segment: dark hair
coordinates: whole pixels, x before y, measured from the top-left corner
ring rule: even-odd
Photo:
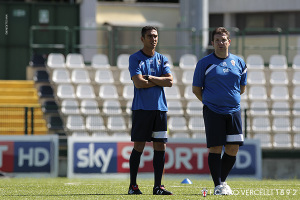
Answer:
[[[230,32],[224,27],[219,27],[215,29],[212,33],[212,41],[214,41],[214,36],[217,34],[226,34],[228,39],[230,38]]]
[[[141,31],[141,36],[144,37],[145,37],[146,32],[150,30],[156,30],[157,32],[157,28],[152,26],[144,26]]]

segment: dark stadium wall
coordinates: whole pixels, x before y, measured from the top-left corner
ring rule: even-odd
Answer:
[[[0,79],[11,80],[26,80],[26,69],[33,54],[47,54],[51,52],[64,52],[64,49],[36,48],[32,49],[29,44],[30,38],[30,28],[32,25],[45,26],[67,26],[71,28],[75,26],[79,26],[79,19],[80,15],[79,8],[79,4],[59,3],[22,3],[0,2],[0,24],[4,26],[1,27],[0,36]],[[39,44],[64,43],[65,37],[63,32],[42,30],[35,33],[33,42]]]

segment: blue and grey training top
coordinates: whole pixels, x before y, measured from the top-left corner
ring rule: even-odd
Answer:
[[[240,85],[247,85],[247,67],[244,61],[239,57],[233,54],[229,54],[229,55],[226,59],[219,58],[213,53],[212,53],[198,61],[194,74],[193,81],[193,86],[203,87],[202,97],[202,101],[204,105],[208,106],[208,108],[217,113],[224,114],[228,114],[233,113],[240,110],[240,102],[241,98],[240,91]]]
[[[150,75],[159,77],[165,74],[171,73],[169,63],[167,57],[166,57],[159,53],[155,52],[154,56],[150,57],[146,55],[140,50],[130,56],[129,61],[129,70],[131,77],[138,74],[146,75]],[[148,88],[136,88],[134,85],[134,96],[132,104],[132,110],[153,110],[168,111],[167,103],[164,91],[164,88],[160,86],[156,86]]]

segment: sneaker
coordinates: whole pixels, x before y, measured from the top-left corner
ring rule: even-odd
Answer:
[[[141,194],[143,193],[139,190],[138,185],[130,185],[129,187],[128,194],[131,195],[136,195]]]
[[[232,191],[229,185],[228,186],[226,182],[225,182],[222,184],[226,192],[226,195],[232,195]]]
[[[169,191],[167,191],[164,187],[164,185],[159,185],[161,186],[157,186],[153,188],[153,195],[173,195],[173,193]]]
[[[224,185],[219,185],[215,187],[214,191],[214,195],[226,195],[226,192],[224,187],[222,186]]]

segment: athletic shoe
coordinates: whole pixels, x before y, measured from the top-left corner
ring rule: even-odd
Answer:
[[[129,187],[128,194],[131,195],[138,195],[143,193],[139,190],[138,185],[130,185]]]
[[[226,192],[224,187],[222,186],[224,185],[219,185],[215,187],[214,191],[214,195],[226,195]]]
[[[226,182],[225,182],[221,185],[224,187],[226,195],[232,195],[232,191],[229,185],[228,186]]]
[[[167,191],[164,187],[164,185],[159,185],[161,186],[157,186],[153,188],[153,195],[173,195],[173,193],[169,191]]]

